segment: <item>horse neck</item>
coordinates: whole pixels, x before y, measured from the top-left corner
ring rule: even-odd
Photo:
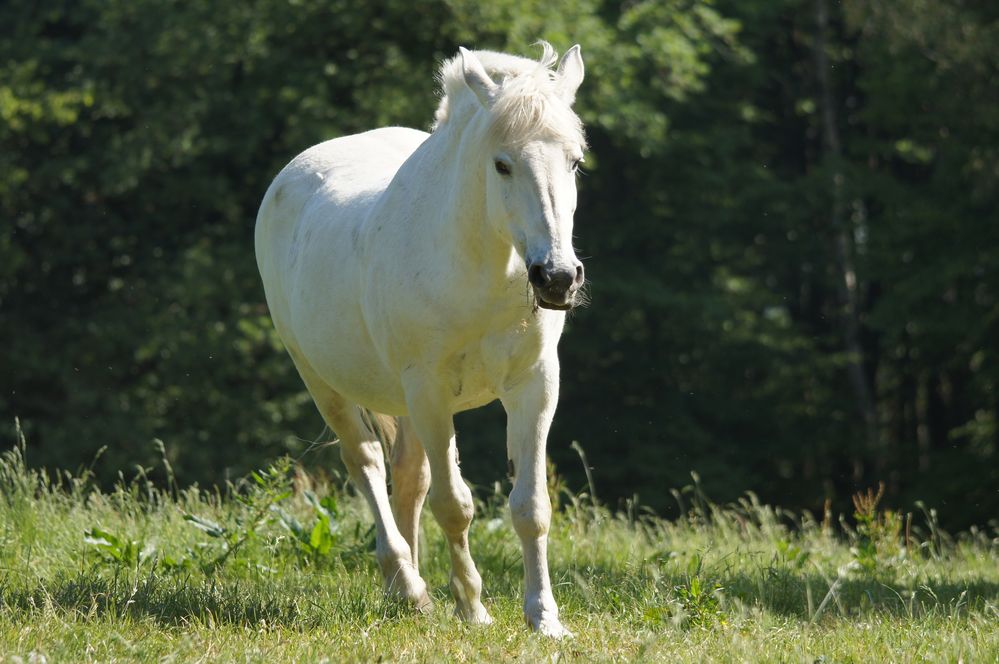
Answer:
[[[432,177],[425,180],[429,184],[424,198],[430,208],[426,217],[431,225],[430,236],[437,246],[448,246],[457,258],[471,261],[479,271],[500,271],[496,278],[503,278],[513,250],[512,242],[499,234],[489,223],[487,216],[485,174],[482,167],[486,118],[479,113],[467,109],[463,116],[449,118],[447,125],[438,129],[427,142],[428,153],[423,160],[426,170]],[[449,202],[442,205],[441,187],[449,194],[443,198]]]

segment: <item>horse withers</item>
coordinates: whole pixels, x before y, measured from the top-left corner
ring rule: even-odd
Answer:
[[[340,440],[342,457],[351,479],[370,506],[376,525],[376,553],[387,591],[425,609],[431,603],[418,569],[418,518],[426,497],[447,539],[452,565],[450,584],[459,617],[476,624],[492,622],[481,600],[481,580],[468,549],[468,530],[473,514],[472,494],[460,476],[452,414],[499,399],[508,414],[507,447],[514,474],[510,505],[513,525],[522,543],[525,573],[524,613],[530,627],[550,636],[564,636],[548,573],[547,540],[551,511],[546,485],[546,440],[559,396],[559,363],[556,349],[567,311],[579,302],[585,274],[571,244],[577,172],[586,145],[580,121],[571,108],[585,72],[579,46],[571,47],[557,64],[555,51],[545,43],[539,61],[494,52],[462,50],[441,67],[442,94],[431,134],[405,128],[384,128],[328,141],[304,151],[282,170],[265,194],[256,222],[256,255],[273,321],[319,411]],[[389,498],[380,436],[387,445],[394,488]]]

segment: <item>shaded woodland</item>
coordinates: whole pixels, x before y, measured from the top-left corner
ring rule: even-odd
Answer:
[[[922,499],[950,528],[988,522],[999,511],[999,4],[969,0],[676,0],[551,2],[207,0],[115,0],[72,2],[10,0],[0,6],[0,447],[14,444],[14,417],[21,418],[31,464],[68,468],[90,467],[105,482],[144,466],[160,472],[160,446],[181,481],[207,485],[243,474],[286,452],[317,470],[339,464],[319,418],[271,327],[254,261],[252,231],[257,207],[270,180],[291,157],[316,142],[386,124],[429,128],[436,102],[435,69],[461,45],[536,55],[535,40],[582,46],[588,73],[576,103],[590,140],[576,221],[579,253],[586,261],[592,305],[572,315],[562,346],[562,400],[549,443],[554,465],[572,488],[586,483],[572,440],[586,450],[599,496],[612,505],[631,497],[664,513],[677,506],[668,488],[685,486],[696,469],[709,496],[724,502],[747,492],[794,509],[848,508],[851,493],[885,481],[887,503],[906,512]],[[457,417],[463,468],[473,484],[500,481],[506,468],[502,409],[489,408]]]

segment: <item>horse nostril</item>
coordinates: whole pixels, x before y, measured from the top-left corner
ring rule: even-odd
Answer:
[[[550,280],[548,272],[543,265],[535,263],[531,265],[528,270],[529,283],[536,288],[542,288],[548,284]]]
[[[577,288],[583,284],[584,280],[584,269],[582,264],[578,264],[576,268],[576,272],[574,282],[574,286]]]
[[[551,273],[547,286],[547,290],[556,293],[564,294],[573,290],[573,284],[574,274],[569,270],[558,270]]]

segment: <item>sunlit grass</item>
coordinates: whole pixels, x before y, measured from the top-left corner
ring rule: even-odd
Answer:
[[[220,493],[156,489],[141,476],[106,494],[95,489],[84,475],[53,478],[26,468],[17,447],[0,462],[0,652],[9,661],[211,660],[216,661],[441,661],[548,660],[557,657],[581,661],[998,661],[999,649],[999,539],[996,532],[975,531],[951,538],[920,523],[905,526],[875,503],[841,523],[782,512],[748,498],[726,508],[712,504],[692,486],[688,491],[694,507],[684,519],[667,521],[638,513],[618,514],[563,491],[551,535],[553,581],[565,622],[577,637],[554,643],[527,632],[520,612],[521,553],[498,493],[483,498],[470,538],[484,581],[487,605],[497,622],[486,628],[467,627],[451,616],[444,541],[431,518],[424,519],[422,568],[436,603],[431,615],[421,616],[382,598],[372,547],[370,521],[362,502],[340,486],[318,486],[285,463]]]

